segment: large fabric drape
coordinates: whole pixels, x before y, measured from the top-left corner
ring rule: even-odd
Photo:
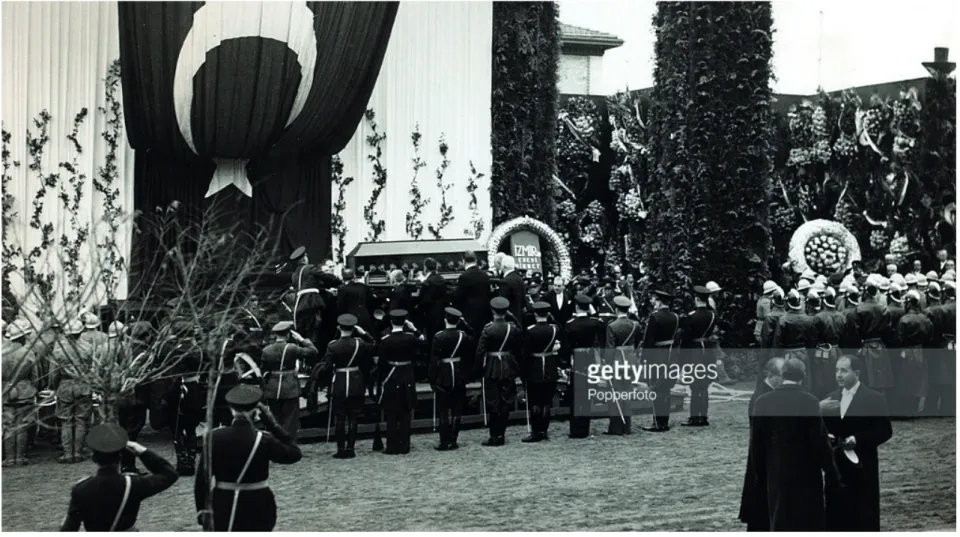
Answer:
[[[207,214],[212,206],[235,222],[247,222],[251,226],[282,217],[278,230],[283,253],[303,244],[313,259],[329,254],[330,205],[329,156],[345,147],[360,121],[380,71],[399,4],[392,2],[119,2],[119,21],[125,119],[130,143],[136,151],[135,208],[146,212],[175,200],[192,216]],[[134,256],[143,260],[148,253],[146,246]]]

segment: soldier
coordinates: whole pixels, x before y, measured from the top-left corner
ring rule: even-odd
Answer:
[[[562,335],[558,326],[548,321],[551,304],[539,301],[533,304],[535,316],[535,324],[528,326],[523,342],[524,351],[521,374],[526,384],[531,434],[521,441],[526,443],[539,442],[548,439],[550,409],[556,392],[556,385],[558,378],[558,361],[557,354],[561,345],[560,339]]]
[[[605,337],[605,324],[598,319],[589,316],[589,311],[592,307],[593,300],[586,295],[580,294],[574,297],[576,308],[572,318],[568,320],[564,330],[564,338],[562,352],[564,367],[570,369],[567,395],[570,401],[570,426],[569,437],[578,439],[590,437],[590,416],[576,415],[583,412],[578,410],[578,406],[588,406],[581,400],[578,405],[577,397],[586,398],[586,372],[589,365],[595,363],[597,349],[601,347]]]
[[[771,309],[772,304],[771,297],[777,287],[776,283],[772,281],[767,281],[763,284],[762,295],[758,300],[756,307],[756,319],[754,327],[754,337],[757,343],[762,345],[762,336],[763,326],[766,318]]]
[[[654,290],[650,299],[652,311],[648,319],[643,338],[642,346],[645,351],[643,358],[649,368],[655,371],[646,378],[649,388],[654,395],[653,404],[654,421],[652,425],[641,429],[651,432],[667,432],[669,428],[671,390],[677,381],[668,374],[671,364],[675,361],[672,355],[674,345],[680,326],[680,316],[669,310],[668,302],[673,296],[663,290]]]
[[[277,512],[275,498],[268,482],[270,463],[294,464],[303,457],[295,441],[277,421],[267,406],[262,403],[263,392],[255,386],[241,384],[231,390],[226,398],[234,418],[231,426],[216,428],[208,434],[205,443],[208,447],[195,480],[194,493],[198,522],[206,531],[272,531],[275,525]],[[267,431],[259,431],[254,424],[258,414]],[[208,481],[207,468],[213,479]]]
[[[823,310],[816,314],[813,325],[811,340],[815,346],[814,355],[811,365],[811,392],[821,400],[836,388],[836,363],[841,354],[840,346],[846,331],[846,316],[841,312],[837,311],[836,297],[838,293],[831,287],[827,287],[822,300]]]
[[[890,316],[887,308],[877,303],[879,288],[877,275],[871,274],[867,279],[863,300],[848,317],[848,324],[850,328],[852,347],[861,349],[859,353],[864,360],[866,370],[865,385],[884,394],[896,385],[892,372],[889,355],[883,341],[884,334],[893,329],[890,325]]]
[[[317,338],[321,314],[325,305],[320,293],[319,270],[316,266],[309,264],[306,248],[302,246],[296,249],[290,256],[290,261],[300,263],[292,275],[292,282],[295,287],[294,305],[292,311],[295,328],[299,333],[306,334],[308,338]]]
[[[96,314],[88,312],[83,315],[82,319],[85,331],[80,336],[80,340],[94,347],[105,346],[108,342],[108,335],[101,331],[101,320]]]
[[[178,479],[177,473],[171,464],[158,454],[135,442],[129,441],[125,430],[117,424],[107,423],[91,429],[86,438],[86,443],[93,453],[93,461],[99,466],[96,474],[81,481],[72,488],[67,515],[59,531],[78,531],[82,527],[88,532],[136,531],[135,526],[142,501],[156,495],[171,487]],[[144,465],[151,473],[147,476],[122,474],[119,467],[121,455],[125,450],[140,458]]]
[[[940,305],[941,301],[941,291],[939,283],[936,281],[932,281],[928,283],[926,290],[927,307],[930,307]]]
[[[309,360],[317,360],[318,350],[312,342],[295,331],[292,322],[279,322],[271,329],[276,339],[273,343],[264,348],[262,355],[262,368],[264,376],[264,394],[273,414],[291,437],[296,441],[300,426],[299,406],[300,392],[298,373],[302,365]]]
[[[379,347],[379,359],[384,366],[381,370],[381,391],[379,402],[386,410],[387,442],[383,454],[409,454],[410,444],[412,413],[417,400],[414,364],[420,362],[426,339],[407,318],[408,311],[399,309],[390,311],[391,331],[381,339]]]
[[[709,308],[707,303],[710,293],[706,287],[696,285],[693,290],[695,295],[695,309],[687,314],[682,323],[682,346],[686,355],[686,361],[694,366],[700,365],[705,368],[716,362],[716,351],[717,343],[711,336],[716,323],[716,313]],[[713,380],[710,376],[704,373],[696,375],[691,384],[690,413],[688,420],[680,425],[687,426],[709,426],[708,417],[709,402],[708,389]]]
[[[502,297],[495,297],[490,302],[493,320],[484,327],[478,341],[474,366],[474,376],[480,376],[482,380],[482,392],[485,408],[490,414],[488,423],[490,438],[483,442],[484,446],[505,446],[505,434],[509,418],[509,413],[517,395],[516,378],[518,371],[517,357],[521,356],[521,329],[515,324],[505,319],[511,307],[510,301]]]
[[[2,404],[3,444],[3,466],[22,465],[30,464],[27,455],[28,428],[34,425],[35,405],[37,393],[37,357],[25,344],[29,336],[33,334],[33,329],[27,321],[19,319],[8,324],[6,334],[11,343],[3,350],[1,366],[3,398]]]
[[[639,323],[629,318],[629,311],[632,304],[627,297],[620,295],[613,299],[616,310],[616,318],[606,325],[605,345],[607,349],[613,349],[613,358],[631,366],[636,363],[636,350],[642,342],[642,333]],[[606,434],[611,435],[631,435],[631,408],[625,403],[615,402],[612,409],[617,412],[617,417],[612,414]],[[631,379],[611,380],[611,389],[617,392],[628,391],[632,386]]]
[[[956,314],[956,288],[955,281],[949,279],[944,275],[943,304],[925,310],[933,325],[933,338],[935,350],[931,350],[932,359],[928,359],[928,376],[930,384],[927,398],[924,404],[924,414],[932,416],[954,416],[956,391],[955,383],[956,373],[956,352],[955,348]]]
[[[927,361],[923,349],[933,338],[933,322],[921,311],[919,294],[913,290],[906,294],[904,301],[906,312],[897,322],[897,338],[899,349],[896,386],[893,397],[889,397],[894,416],[909,418],[913,418],[918,410],[920,398],[928,393]]]
[[[613,302],[615,297],[614,283],[609,277],[602,280],[603,287],[598,292],[593,302],[594,307],[599,317],[605,324],[611,322],[616,318],[617,312],[616,308]]]
[[[206,403],[206,384],[203,378],[205,368],[205,356],[198,343],[194,328],[188,321],[178,321],[174,327],[175,338],[163,345],[170,348],[162,353],[172,366],[174,381],[167,392],[168,408],[173,412],[174,438],[174,445],[177,456],[177,473],[182,476],[192,476],[196,469],[196,456],[199,450],[196,432],[196,428],[204,419],[203,409]]]
[[[456,309],[447,307],[445,311],[445,329],[435,334],[431,350],[430,363],[428,369],[428,378],[433,388],[437,411],[439,415],[439,445],[434,448],[439,451],[455,450],[459,448],[457,443],[461,422],[462,409],[466,394],[467,375],[470,370],[469,364],[464,363],[468,354],[474,347],[474,331],[463,319],[463,313]]]
[[[808,349],[816,345],[815,318],[802,312],[804,304],[801,295],[795,290],[791,290],[787,298],[787,313],[779,320],[773,341],[771,358],[782,354],[783,359],[796,358],[802,361],[807,371],[811,371],[811,363]],[[803,382],[804,386],[807,390],[811,389],[811,375],[805,375]]]
[[[59,341],[52,355],[50,388],[55,391],[57,399],[56,417],[61,421],[61,445],[63,452],[58,461],[62,463],[73,463],[82,461],[86,457],[84,439],[93,410],[92,392],[89,386],[80,380],[83,365],[90,362],[91,358],[85,344],[79,341],[79,337],[83,330],[83,324],[78,318],[68,322],[65,332],[65,338]]]
[[[357,325],[357,318],[350,314],[342,314],[337,320],[341,337],[329,343],[321,363],[312,371],[307,389],[310,409],[316,411],[316,385],[329,379],[329,399],[328,412],[332,412],[336,417],[335,425],[337,448],[334,458],[341,459],[355,458],[355,444],[358,431],[358,419],[365,401],[364,394],[374,367],[375,338]]]

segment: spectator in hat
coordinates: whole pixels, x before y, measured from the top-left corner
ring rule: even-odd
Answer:
[[[29,322],[23,319],[17,319],[6,326],[6,334],[10,341],[10,346],[0,355],[3,393],[2,409],[3,439],[3,466],[24,465],[29,463],[27,456],[28,430],[35,422],[35,402],[38,391],[37,357],[27,345],[28,339],[35,332]]]
[[[141,505],[143,501],[168,489],[177,481],[178,475],[172,465],[158,454],[135,442],[129,441],[126,433],[118,424],[108,423],[92,428],[86,437],[86,444],[93,453],[93,461],[99,466],[96,474],[81,481],[72,488],[67,515],[59,531],[79,531],[81,527],[88,532],[136,531],[135,526]],[[128,451],[141,460],[151,474],[145,476],[122,474],[120,470],[121,453]]]
[[[302,365],[318,359],[318,350],[312,342],[295,331],[292,322],[280,322],[273,326],[274,342],[264,348],[262,355],[262,369],[264,377],[264,396],[273,414],[278,418],[280,424],[295,441],[298,436],[300,425],[299,407],[300,389],[298,374]]]

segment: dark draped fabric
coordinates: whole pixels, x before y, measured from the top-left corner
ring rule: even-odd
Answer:
[[[282,256],[303,245],[312,259],[323,259],[330,251],[330,156],[342,150],[356,131],[378,77],[399,4],[395,2],[230,3],[226,7],[202,2],[119,2],[119,19],[123,104],[128,140],[136,152],[135,210],[150,214],[176,200],[187,218],[210,217],[212,206],[225,225],[243,224],[251,235],[263,226],[271,228]],[[216,170],[230,169],[227,160],[239,161],[253,190],[249,197],[231,185],[206,197]],[[132,279],[146,277],[157,243],[141,233],[133,252]],[[308,26],[311,14],[317,53],[310,86],[305,90],[303,77],[310,62],[305,52],[312,42],[297,24]],[[289,121],[299,95],[301,110]]]

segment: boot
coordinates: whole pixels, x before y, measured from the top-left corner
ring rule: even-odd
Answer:
[[[688,427],[698,426],[699,421],[697,416],[690,416],[687,420],[681,423],[681,426]]]
[[[193,476],[195,473],[195,461],[192,452],[181,443],[175,443],[175,448],[177,459],[177,464],[176,470],[179,476]]]
[[[383,454],[390,455],[400,454],[398,442],[398,433],[399,425],[397,415],[388,415],[386,419],[386,447],[382,452]]]
[[[337,415],[335,418],[335,435],[337,446],[337,450],[333,457],[334,458],[340,459],[344,458],[346,441],[345,428],[345,421],[343,416]]]
[[[399,437],[400,441],[399,448],[401,454],[409,454],[411,447],[411,422],[412,418],[411,413],[408,411],[402,414],[399,426]]]
[[[358,431],[358,422],[356,416],[352,416],[348,419],[347,430],[347,438],[346,451],[348,456],[346,458],[355,458],[355,444]]]
[[[550,408],[545,406],[546,407],[542,407],[542,411],[540,419],[540,429],[542,440],[549,440],[549,432],[548,434],[550,419]]]
[[[459,448],[458,442],[459,430],[460,432],[461,417],[458,415],[454,415],[452,421],[450,436],[449,450],[455,450]]]
[[[520,441],[524,443],[533,443],[541,441],[541,425],[540,408],[535,406],[530,411],[530,417],[531,433]]]
[[[439,444],[433,448],[438,451],[448,451],[450,442],[450,424],[448,415],[443,415],[441,419],[439,427]]]
[[[72,455],[75,462],[82,462],[87,456],[87,449],[85,443],[86,433],[87,435],[88,424],[86,420],[81,418],[75,418],[72,423],[73,451]]]
[[[488,418],[488,424],[489,438],[482,443],[483,446],[492,447],[499,446],[499,423],[500,421],[498,413],[491,412]]]

